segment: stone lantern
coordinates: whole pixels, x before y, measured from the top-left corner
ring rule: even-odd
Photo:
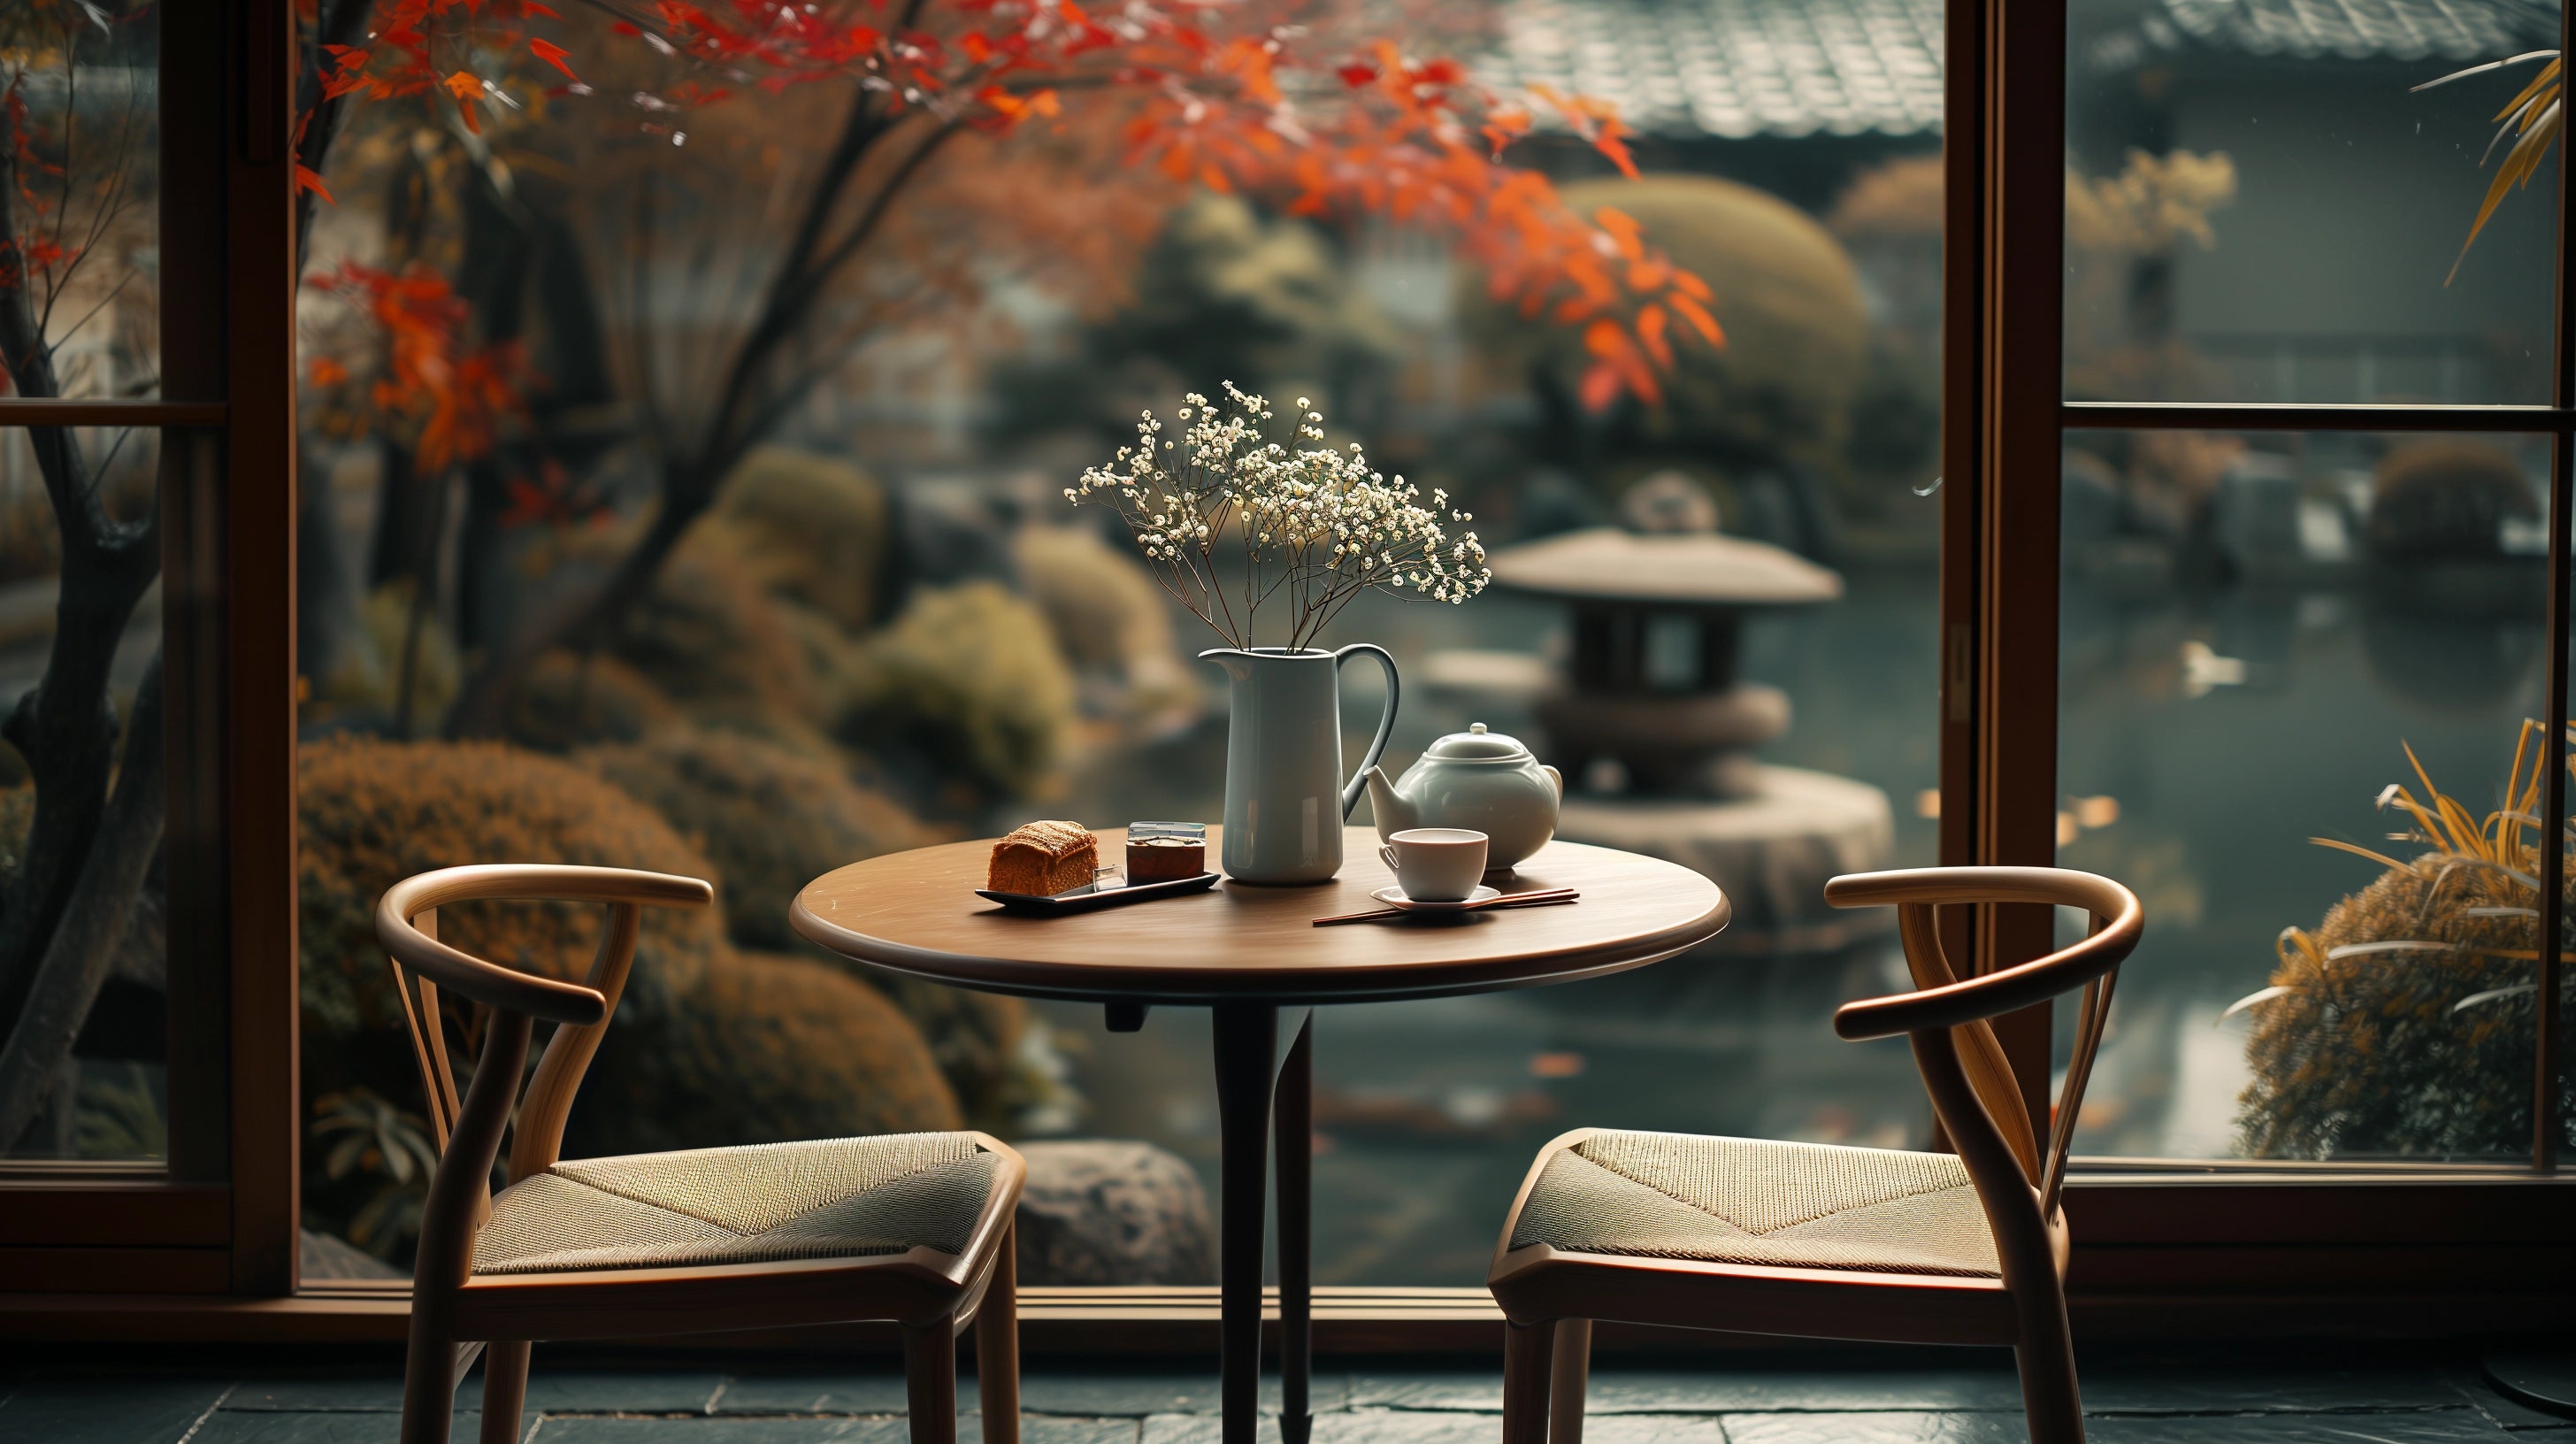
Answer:
[[[1638,484],[1623,501],[1623,525],[1578,531],[1499,551],[1489,560],[1498,585],[1563,600],[1572,611],[1571,645],[1563,673],[1536,701],[1535,712],[1553,747],[1553,760],[1572,779],[1622,778],[1625,791],[1740,799],[1760,792],[1763,772],[1749,751],[1786,733],[1791,718],[1788,698],[1776,688],[1739,679],[1742,622],[1757,610],[1831,603],[1844,592],[1839,574],[1778,547],[1720,534],[1713,501],[1687,478],[1667,471]]]
[[[1498,551],[1489,559],[1498,585],[1561,599],[1573,612],[1572,642],[1563,664],[1536,687],[1532,705],[1553,761],[1569,779],[1558,835],[1658,856],[1692,867],[1724,885],[1735,907],[1735,923],[1704,951],[1714,954],[1806,954],[1834,950],[1889,927],[1889,910],[1834,911],[1822,902],[1823,883],[1832,876],[1886,866],[1893,844],[1893,815],[1884,791],[1853,778],[1756,761],[1751,750],[1786,733],[1791,711],[1785,693],[1739,677],[1742,623],[1763,610],[1830,603],[1843,595],[1839,574],[1775,546],[1722,535],[1709,495],[1677,472],[1639,482],[1623,501],[1621,526],[1580,531]],[[1499,680],[1514,671],[1479,653],[1470,670]]]

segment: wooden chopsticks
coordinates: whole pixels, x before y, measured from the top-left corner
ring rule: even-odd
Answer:
[[[1426,916],[1438,917],[1499,908],[1569,903],[1577,900],[1580,894],[1574,890],[1561,888],[1502,895],[1462,907],[1420,911]],[[1404,917],[1417,910],[1392,907],[1313,919],[1313,926],[1327,926]]]

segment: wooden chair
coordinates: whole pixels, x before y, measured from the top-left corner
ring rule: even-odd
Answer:
[[[481,1436],[485,1444],[516,1444],[533,1340],[629,1338],[872,1319],[902,1325],[912,1444],[955,1444],[956,1336],[972,1323],[986,1444],[1017,1444],[1018,1406],[1012,1220],[1026,1168],[1018,1153],[982,1133],[910,1134],[561,1162],[559,1148],[572,1100],[629,976],[643,907],[707,907],[714,893],[703,880],[610,868],[509,864],[449,868],[400,881],[380,899],[375,927],[392,963],[442,1155],[425,1209],[417,1257],[401,1436],[404,1444],[445,1444],[456,1386],[479,1352],[486,1357]],[[549,980],[474,958],[435,939],[436,908],[498,898],[604,904],[601,944],[584,984]],[[438,1018],[441,987],[473,1000],[486,1020],[480,1060],[460,1101]],[[558,1025],[520,1099],[533,1021]],[[506,1189],[491,1192],[492,1169],[516,1104]]]
[[[1838,908],[1894,904],[1915,992],[1851,1003],[1835,1013],[1835,1032],[1853,1040],[1905,1034],[1955,1155],[1582,1128],[1543,1148],[1514,1202],[1489,1273],[1489,1286],[1507,1316],[1504,1444],[1579,1444],[1592,1321],[1599,1319],[1752,1334],[1943,1344],[2010,1344],[2016,1349],[2030,1433],[2036,1444],[2082,1444],[2083,1423],[2063,1287],[2069,1244],[2060,1202],[2074,1122],[2103,1033],[2116,971],[2142,934],[2140,903],[2125,887],[2097,875],[2047,868],[1935,868],[1843,876],[1827,884],[1826,899]],[[1961,981],[1940,946],[1935,909],[1979,902],[2085,908],[2094,920],[2085,940],[2033,962]],[[1990,1020],[2082,986],[2084,994],[2073,1055],[2044,1151]]]

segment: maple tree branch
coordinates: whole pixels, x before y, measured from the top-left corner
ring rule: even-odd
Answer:
[[[17,1020],[76,891],[84,882],[108,802],[107,790],[120,728],[110,695],[113,657],[137,604],[159,570],[159,510],[157,492],[142,521],[121,523],[111,517],[71,429],[32,426],[26,431],[58,528],[61,546],[55,625],[38,685],[21,696],[0,729],[25,759],[35,789],[35,808],[20,862],[0,884],[0,1019]],[[0,233],[22,253],[17,283],[0,285],[0,359],[20,397],[51,398],[61,394],[52,348],[32,307],[17,207],[17,157],[0,153]]]
[[[325,96],[322,73],[328,46],[354,47],[365,39],[376,0],[319,0],[322,6],[313,46],[303,51],[297,98],[301,127],[294,161],[318,177],[323,174],[347,111],[348,95]],[[299,186],[296,197],[297,262],[299,274],[307,255],[318,195],[310,189]]]

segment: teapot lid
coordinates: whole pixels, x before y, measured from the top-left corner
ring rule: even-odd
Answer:
[[[1516,739],[1504,734],[1490,732],[1484,723],[1473,723],[1466,732],[1448,734],[1434,741],[1422,754],[1426,759],[1488,761],[1521,760],[1532,756],[1531,751]]]

